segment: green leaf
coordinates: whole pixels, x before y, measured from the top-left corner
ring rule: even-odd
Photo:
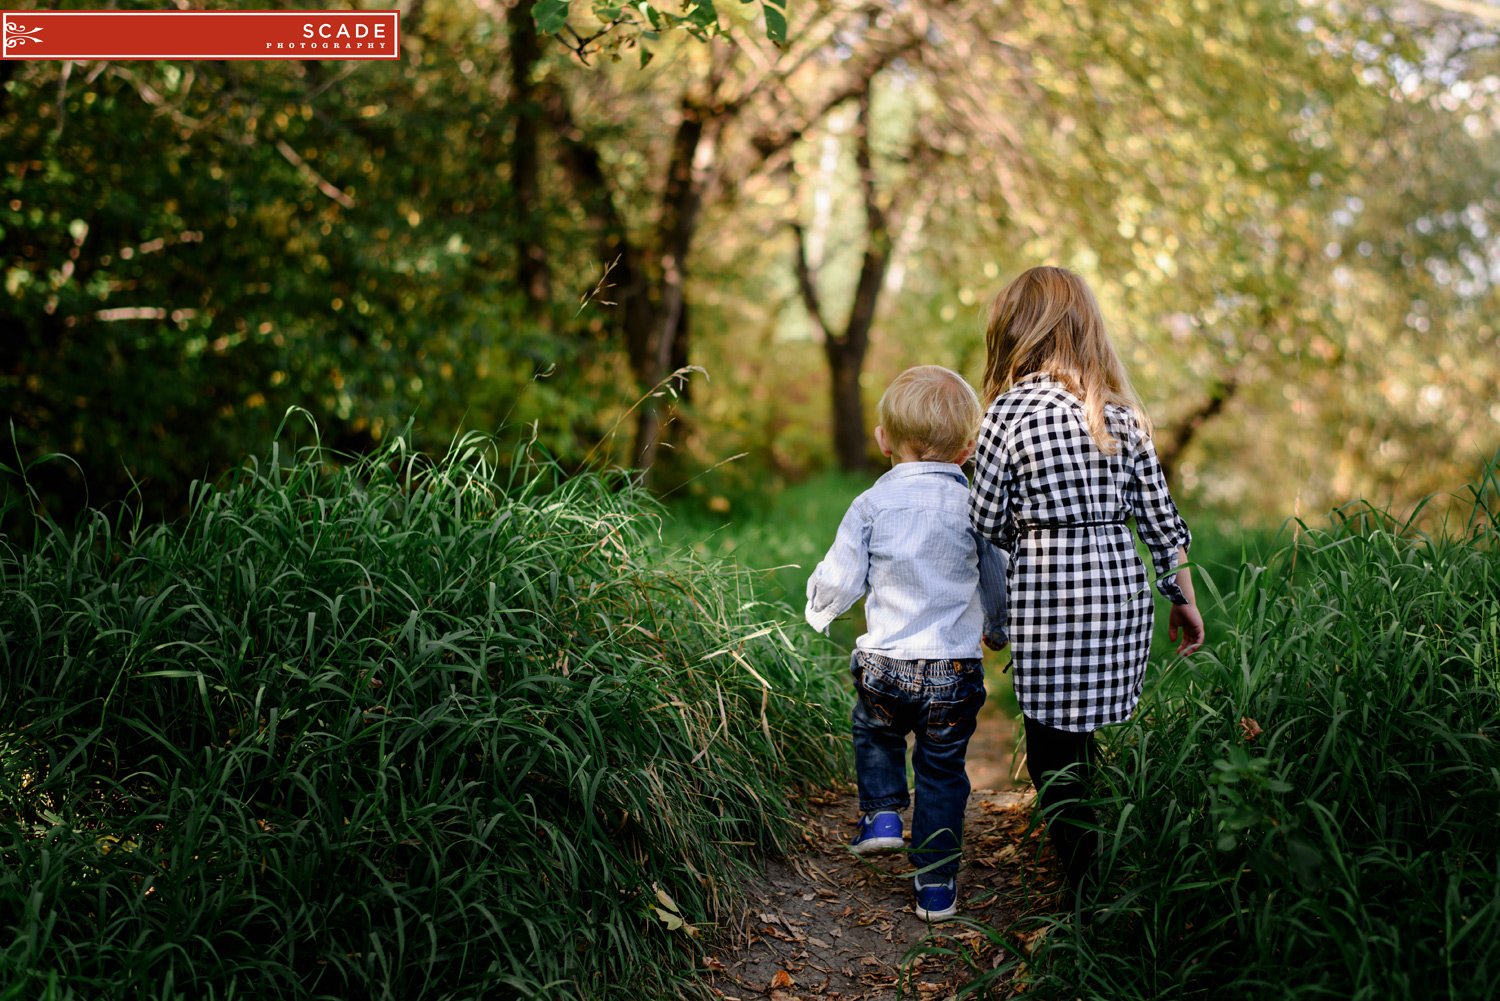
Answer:
[[[643,68],[651,61],[655,54],[648,49],[643,44],[640,48],[640,67]]]
[[[787,25],[785,14],[785,0],[761,0],[766,24],[767,37],[774,42],[782,42],[786,41]]]
[[[538,0],[533,9],[533,16],[539,34],[555,34],[563,28],[567,22],[571,0]]]
[[[717,13],[712,0],[696,0],[692,8],[688,11],[686,16],[687,20],[698,27],[711,28],[717,26]]]
[[[595,3],[594,8],[594,13],[599,20],[606,23],[611,22],[619,18],[623,9],[623,5],[618,3],[604,2],[605,3]]]

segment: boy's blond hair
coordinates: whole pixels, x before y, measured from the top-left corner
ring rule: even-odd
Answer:
[[[1105,404],[1116,404],[1132,411],[1137,425],[1148,437],[1153,427],[1109,338],[1097,300],[1085,281],[1073,272],[1059,267],[1039,266],[1022,273],[991,300],[986,338],[987,360],[983,391],[988,404],[1019,379],[1041,371],[1060,381],[1082,400],[1090,435],[1104,454],[1115,455],[1121,446],[1109,428],[1104,411]]]
[[[937,365],[924,365],[907,369],[892,382],[877,404],[877,416],[890,448],[899,453],[907,453],[922,461],[953,462],[976,438],[983,412],[977,394],[958,373]]]

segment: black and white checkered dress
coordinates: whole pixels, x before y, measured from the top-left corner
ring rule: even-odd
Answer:
[[[1154,563],[1159,591],[1178,604],[1185,600],[1172,575],[1178,548],[1192,539],[1170,496],[1151,439],[1141,432],[1128,408],[1106,405],[1106,420],[1121,446],[1116,455],[1104,455],[1090,437],[1082,402],[1051,376],[1035,375],[1020,381],[994,401],[985,416],[976,450],[969,514],[976,529],[1011,554],[1010,633],[1015,694],[1024,713],[1034,720],[1066,731],[1087,732],[1127,719],[1139,700],[1152,637],[1153,615],[1150,581],[1125,520],[1133,516]]]

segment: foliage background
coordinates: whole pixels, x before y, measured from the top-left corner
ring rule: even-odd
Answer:
[[[403,7],[403,58],[395,62],[0,63],[0,259],[0,394],[20,461],[64,451],[78,461],[38,466],[34,484],[58,516],[135,491],[152,516],[178,513],[187,481],[217,474],[257,447],[290,404],[313,408],[338,448],[367,451],[408,420],[438,445],[457,428],[531,422],[563,462],[637,462],[648,416],[667,415],[653,481],[667,490],[745,452],[684,492],[718,503],[868,457],[868,418],[836,447],[832,402],[852,392],[856,418],[902,366],[938,361],[979,379],[983,302],[1009,277],[1038,262],[1074,266],[1094,284],[1151,412],[1179,495],[1240,520],[1273,521],[1367,495],[1403,505],[1468,477],[1500,441],[1494,289],[1496,38],[1492,18],[1435,4],[1270,3],[922,2],[889,9],[826,1],[792,6],[786,42],[766,39],[763,6],[721,5],[708,31],[704,15],[620,25],[582,48],[568,30],[538,37],[529,4],[434,0]],[[629,409],[679,365],[700,366],[682,392]],[[597,14],[577,4],[562,11],[586,38]]]

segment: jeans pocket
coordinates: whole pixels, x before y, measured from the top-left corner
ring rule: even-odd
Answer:
[[[978,713],[986,700],[987,694],[984,686],[982,669],[965,670],[961,666],[957,683],[952,689],[929,701],[927,718],[926,735],[929,740],[937,742],[949,742],[967,740],[974,733]]]
[[[902,702],[899,689],[892,685],[877,671],[864,671],[856,664],[853,671],[856,694],[870,720],[884,727],[895,727]]]

